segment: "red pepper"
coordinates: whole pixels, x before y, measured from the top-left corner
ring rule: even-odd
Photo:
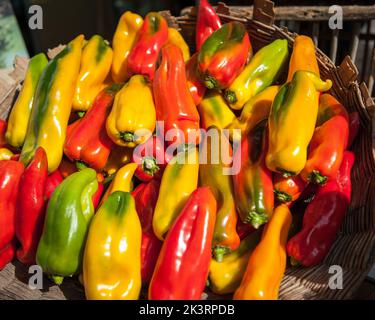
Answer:
[[[287,245],[287,251],[294,264],[298,263],[308,267],[320,263],[328,253],[333,243],[340,228],[342,221],[350,203],[351,197],[351,171],[355,157],[353,152],[345,151],[342,163],[335,179],[329,180],[326,185],[320,187],[314,198],[309,204],[304,214],[302,230],[296,235],[290,239]]]
[[[14,255],[15,226],[16,206],[19,182],[24,169],[23,163],[12,160],[2,160],[0,163],[0,228],[0,271],[4,268],[6,264],[12,260]]]
[[[7,144],[7,142],[5,138],[5,135],[7,127],[7,122],[1,119],[0,120],[0,148],[5,147]]]
[[[360,120],[358,112],[351,112],[349,116],[349,132],[348,147],[352,147],[351,146],[358,134],[360,124]]]
[[[153,12],[149,12],[146,16],[139,32],[139,36],[128,56],[128,69],[131,74],[139,74],[147,76],[151,81],[154,76],[156,63],[160,50],[168,40],[168,26],[166,21],[159,13]]]
[[[173,138],[173,142],[182,143],[194,142],[189,140],[189,132],[193,132],[193,136],[198,144],[200,138],[199,131],[199,114],[195,105],[192,97],[186,84],[186,78],[185,65],[181,50],[176,46],[172,44],[168,44],[161,49],[161,62],[155,74],[155,78],[153,84],[153,89],[156,111],[156,117],[158,121],[164,121],[164,126],[165,132],[178,129]]]
[[[56,188],[63,180],[64,179],[60,171],[59,170],[55,170],[57,171],[52,172],[47,178],[45,190],[45,199],[48,200],[49,200],[53,192]]]
[[[256,229],[250,225],[245,223],[244,224],[240,218],[239,220],[238,218],[236,227],[237,233],[241,240],[242,240],[248,236],[250,234],[256,231]]]
[[[45,195],[48,172],[48,165],[46,151],[40,146],[36,151],[33,159],[23,173],[19,185],[19,189],[16,210],[16,221],[15,228],[16,236],[20,245],[17,251],[17,256],[18,260],[25,264],[35,264],[36,252],[37,248],[42,232],[45,214]]]
[[[201,80],[198,73],[197,67],[197,63],[198,53],[196,53],[187,61],[186,66],[186,75],[188,87],[191,95],[192,95],[195,105],[198,105],[201,101],[206,91],[206,88],[204,84]]]
[[[121,88],[121,85],[115,84],[101,91],[96,98],[92,106],[81,119],[68,126],[66,139],[64,147],[64,153],[69,159],[82,162],[97,170],[101,169],[106,165],[113,143],[106,133],[106,119],[111,109],[116,92]]]
[[[315,129],[315,131],[309,146],[309,151],[306,164],[304,168],[300,174],[303,180],[319,184],[323,184],[326,183],[327,179],[334,179],[342,161],[343,154],[348,144],[349,126],[347,119],[341,115],[336,115],[325,122],[319,127]]]
[[[78,171],[77,167],[75,164],[65,157],[64,156],[58,168],[63,177],[64,178],[65,178],[73,173]]]
[[[307,184],[299,175],[295,176],[285,177],[281,174],[277,173],[274,176],[274,190],[275,196],[277,200],[283,203],[287,203],[295,201],[298,199],[304,190],[306,188]]]
[[[98,209],[97,208],[100,202],[101,198],[103,194],[104,188],[103,182],[102,181],[98,181],[98,188],[97,190],[92,197],[92,201],[93,203],[94,209]]]
[[[199,5],[196,26],[196,51],[199,51],[202,45],[209,36],[215,31],[221,27],[221,23],[219,17],[213,8],[207,0],[200,0]]]
[[[136,209],[140,219],[142,228],[141,262],[141,276],[143,284],[148,284],[150,281],[162,246],[162,242],[156,236],[153,231],[152,224],[153,215],[159,191],[160,182],[156,180],[152,180],[149,182],[140,184],[132,193],[135,201]]]
[[[210,265],[212,240],[215,222],[216,208],[216,200],[208,187],[200,187],[191,194],[187,202],[168,233],[162,247],[150,285],[149,290],[149,299],[154,300],[165,300],[184,299],[182,300],[200,299],[206,283]]]
[[[331,95],[327,93],[325,93],[320,95],[319,100],[319,104],[318,115],[316,125],[318,127],[322,125],[322,124],[330,119],[335,116],[340,115],[346,119],[348,121],[349,121],[349,117],[348,113],[343,105],[335,98]]]

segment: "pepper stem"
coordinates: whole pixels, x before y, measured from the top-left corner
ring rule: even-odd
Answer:
[[[144,157],[142,161],[142,167],[143,171],[152,176],[160,169],[158,165],[157,166],[156,161],[154,157]]]
[[[293,257],[290,257],[290,262],[292,266],[296,266],[296,267],[301,265],[301,264],[298,260]]]
[[[55,275],[51,275],[50,277],[53,282],[58,285],[61,285],[64,279],[64,277],[63,276]]]
[[[319,171],[315,170],[313,170],[310,174],[308,178],[310,182],[312,182],[321,185],[325,184],[327,181],[327,177],[320,174]]]
[[[231,104],[233,104],[237,102],[238,101],[236,96],[235,92],[228,90],[226,91],[225,92],[225,99]]]
[[[76,161],[75,163],[77,170],[81,171],[82,170],[86,168],[88,168],[88,167],[84,162],[80,161]]]
[[[226,254],[229,253],[230,249],[227,247],[219,246],[215,246],[213,249],[213,256],[216,261],[221,262]]]
[[[292,196],[287,193],[283,191],[280,191],[275,189],[274,192],[274,193],[276,197],[279,201],[284,203],[292,201]]]
[[[120,138],[126,142],[133,142],[135,141],[135,137],[133,133],[131,132],[122,132],[124,133],[120,133]]]
[[[253,211],[254,212],[249,212],[249,213],[244,222],[247,223],[251,224],[255,229],[258,229],[261,225],[265,224],[268,220],[268,216],[266,214],[262,213],[258,213]]]
[[[204,79],[204,83],[205,85],[208,89],[212,89],[217,88],[218,84],[216,79],[213,77],[209,75],[206,75]]]
[[[86,111],[78,111],[77,114],[79,118],[82,118],[86,113]]]
[[[285,178],[287,178],[295,175],[295,173],[290,171],[286,171],[286,170],[279,168],[275,169]]]

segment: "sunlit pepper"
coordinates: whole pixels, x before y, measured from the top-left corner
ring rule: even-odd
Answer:
[[[106,201],[102,204],[93,218],[88,233],[87,240],[84,252],[83,265],[83,279],[85,290],[85,295],[88,300],[131,300],[138,299],[141,288],[141,225],[136,210],[134,200],[130,193],[118,191],[111,194]]]
[[[12,151],[6,148],[0,148],[0,161],[3,160],[10,160],[14,155]]]
[[[234,295],[234,299],[239,300],[276,300],[278,297],[279,287],[285,271],[287,258],[286,253],[286,244],[289,230],[292,220],[292,216],[287,206],[283,204],[275,209],[271,219],[265,227],[263,231],[261,240],[254,250],[251,254],[245,273],[240,286],[236,291]]]
[[[58,167],[61,161],[63,154],[63,148],[75,88],[80,66],[82,46],[84,38],[81,34],[72,41],[56,56],[50,61],[42,73],[35,94],[28,128],[20,159],[26,164],[30,162],[38,146],[42,146],[47,155],[49,172],[55,171]]]
[[[130,79],[116,95],[112,108],[106,120],[106,126],[107,132],[112,141],[118,145],[128,147],[133,147],[146,141],[152,134],[155,128],[156,122],[156,118],[155,107],[153,99],[151,86],[147,78],[141,75],[133,75]]]
[[[151,80],[153,79],[155,71],[155,67],[158,56],[161,49],[168,41],[168,26],[166,21],[159,13],[151,12],[146,15],[142,26],[138,32],[138,37],[127,58],[129,74],[137,74],[146,76]]]
[[[201,47],[207,38],[215,31],[221,27],[221,22],[219,17],[213,8],[207,0],[200,0],[199,3],[197,18],[196,27],[196,51],[199,51]]]
[[[251,59],[249,63],[226,90],[225,93],[225,98],[233,109],[241,109],[247,101],[275,82],[278,78],[284,67],[288,59],[288,41],[285,39],[277,39],[259,50]]]
[[[287,203],[292,201],[296,201],[300,196],[305,189],[308,184],[299,176],[283,177],[281,174],[277,173],[274,176],[274,190],[275,196],[278,201]]]
[[[201,80],[198,73],[197,67],[197,63],[198,53],[195,53],[186,63],[186,78],[189,90],[191,95],[192,95],[195,105],[198,105],[201,101],[206,91],[206,88],[204,84]]]
[[[173,28],[168,28],[168,43],[174,44],[180,48],[183,54],[183,58],[186,63],[190,58],[190,51],[189,46],[188,46],[180,32],[177,29]]]
[[[136,40],[137,34],[143,23],[142,17],[137,14],[133,13],[127,10],[120,18],[113,39],[112,43],[113,51],[113,59],[112,63],[111,72],[112,78],[116,83],[125,82],[130,76],[128,69],[128,56]]]
[[[191,193],[197,188],[198,182],[199,160],[198,150],[194,147],[192,147],[180,152],[174,157],[170,161],[166,167],[162,177],[160,189],[153,219],[153,229],[155,234],[160,240],[164,239],[166,234],[179,214],[182,207],[183,207]]]
[[[269,146],[266,159],[267,168],[275,172],[279,172],[286,176],[298,174],[304,167],[306,162],[308,145],[313,135],[318,112],[318,107],[319,91],[324,91],[329,90],[332,84],[331,80],[323,81],[313,73],[304,71],[298,71],[294,73],[292,81],[282,86],[276,97],[272,105],[268,120]]]
[[[202,46],[198,56],[198,68],[205,86],[210,89],[216,88],[221,89],[229,87],[234,80],[244,67],[248,58],[252,54],[252,50],[248,34],[244,25],[239,22],[230,22],[225,24],[209,36]]]
[[[19,148],[23,145],[25,138],[32,108],[34,96],[39,79],[48,62],[44,52],[36,55],[29,60],[28,66],[22,88],[15,103],[12,108],[9,116],[6,137],[7,141],[11,146]]]
[[[322,124],[330,119],[335,116],[339,116],[343,117],[348,121],[349,121],[349,117],[348,113],[346,109],[336,98],[331,95],[327,93],[325,93],[320,95],[319,102],[318,116],[317,119],[316,126],[321,126]]]

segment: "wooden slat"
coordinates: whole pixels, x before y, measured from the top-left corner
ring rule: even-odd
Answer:
[[[358,50],[360,33],[361,29],[361,23],[358,22],[354,24],[354,25],[351,43],[350,54],[351,58],[355,63],[356,59]]]
[[[339,29],[334,29],[332,32],[331,44],[330,51],[330,58],[334,64],[336,61],[338,46],[338,41]]]

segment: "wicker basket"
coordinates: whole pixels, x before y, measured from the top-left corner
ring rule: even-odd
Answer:
[[[356,155],[356,160],[352,173],[353,189],[352,200],[349,211],[346,215],[340,232],[328,256],[320,265],[310,268],[296,268],[288,267],[281,286],[280,293],[280,299],[349,299],[364,279],[375,260],[375,206],[373,200],[375,193],[375,105],[369,95],[366,85],[357,83],[358,71],[350,59],[346,57],[340,66],[336,67],[324,53],[317,49],[317,56],[322,79],[331,79],[334,84],[331,91],[350,112],[355,111],[359,112],[361,124],[359,134],[352,147]],[[287,39],[291,50],[296,34],[291,33],[285,28],[279,28],[274,25],[275,16],[272,2],[267,0],[255,0],[254,4],[253,17],[243,16],[240,11],[233,11],[225,5],[220,3],[217,10],[223,22],[240,21],[246,25],[254,49],[257,50],[277,38]],[[53,287],[43,292],[36,290],[32,293],[25,283],[28,275],[19,276],[27,270],[18,263],[14,263],[0,273],[0,297],[17,298],[82,298],[82,290],[72,282],[66,281],[61,288]],[[173,18],[167,10],[162,12],[171,27],[179,28],[191,48],[194,48],[196,14],[194,7],[187,15]],[[331,290],[328,285],[330,275],[329,268],[333,265],[340,265],[343,270],[343,290]],[[8,113],[14,93],[14,88],[7,91],[6,101],[0,102],[0,117],[5,118]],[[15,75],[15,83],[20,81],[20,76]]]

